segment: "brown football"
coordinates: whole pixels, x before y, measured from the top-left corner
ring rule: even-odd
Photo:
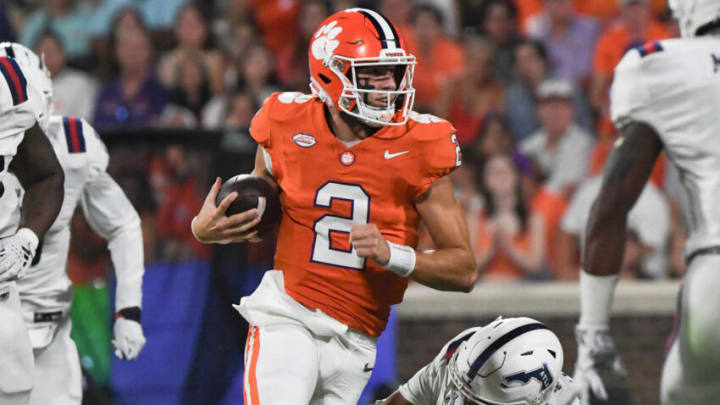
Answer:
[[[243,174],[232,177],[223,183],[216,199],[216,204],[219,204],[228,195],[234,191],[238,193],[238,197],[231,203],[226,212],[227,217],[253,208],[257,208],[261,215],[261,222],[257,225],[257,229],[262,233],[266,233],[274,230],[281,218],[281,206],[278,193],[275,190],[268,182],[260,177],[248,174]]]

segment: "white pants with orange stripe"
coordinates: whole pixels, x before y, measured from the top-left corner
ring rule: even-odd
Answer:
[[[285,293],[281,271],[267,271],[260,285],[251,296],[243,298],[236,308],[251,323],[245,350],[244,405],[356,405],[374,367],[377,339],[351,329],[320,311],[311,311],[295,301]]]
[[[717,291],[720,287],[720,255],[702,255],[694,258],[687,270],[679,300],[678,316],[671,346],[664,364],[661,385],[661,405],[703,405],[720,403],[720,328],[720,295]]]

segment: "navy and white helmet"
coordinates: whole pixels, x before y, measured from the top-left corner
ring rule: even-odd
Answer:
[[[478,331],[463,344],[451,359],[448,366],[453,386],[466,404],[493,405],[547,405],[549,400],[562,376],[563,351],[558,337],[543,324],[531,318],[521,317],[504,319],[499,318]]]
[[[18,43],[8,42],[2,42],[0,45],[0,56],[5,56],[14,59],[20,66],[30,83],[43,96],[44,118],[38,122],[44,131],[47,127],[49,118],[52,113],[52,106],[53,90],[52,86],[51,75],[42,58],[26,47]]]
[[[669,6],[672,11],[674,16],[678,21],[682,37],[692,37],[697,35],[700,28],[720,19],[720,3],[716,0],[668,0]]]

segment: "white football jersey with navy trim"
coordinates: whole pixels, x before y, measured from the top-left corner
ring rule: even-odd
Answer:
[[[144,265],[143,239],[139,216],[121,188],[106,171],[109,159],[106,147],[93,128],[83,119],[65,116],[52,116],[49,121],[48,136],[65,174],[64,200],[60,212],[43,239],[34,263],[18,283],[23,308],[32,322],[32,312],[40,310],[68,310],[71,302],[71,283],[66,271],[70,237],[70,223],[77,206],[81,207],[85,218],[92,229],[107,241],[117,281],[115,303],[116,309],[131,307],[141,307]]]
[[[449,364],[454,358],[462,344],[483,328],[482,326],[466,329],[446,343],[433,360],[421,369],[410,379],[399,387],[398,390],[402,397],[414,405],[466,405],[458,390],[454,389],[449,368]],[[571,379],[563,373],[553,392],[543,405],[579,405],[580,401],[569,387],[572,383]]]
[[[463,343],[483,327],[474,327],[465,330],[446,343],[433,360],[421,369],[410,379],[404,384],[400,386],[398,390],[405,399],[414,405],[449,405],[462,404],[456,390],[451,390],[452,384],[448,367],[448,363],[460,346]]]
[[[691,236],[686,246],[686,252],[690,253],[700,248],[720,244],[720,138],[720,37],[707,37],[673,39],[656,42],[628,51],[615,70],[611,94],[611,114],[616,127],[621,128],[631,122],[643,122],[653,127],[662,140],[666,155],[678,168],[681,180],[688,198],[686,215]]]
[[[68,296],[61,300],[64,305],[70,305],[70,288],[71,284],[66,272],[66,265],[69,248],[70,232],[70,222],[86,185],[106,170],[109,158],[106,148],[92,127],[85,120],[62,116],[52,116],[49,121],[48,136],[64,172],[64,199],[60,212],[41,242],[33,265],[18,282],[18,287],[23,300],[28,295],[40,297]],[[51,306],[58,304],[53,297]]]
[[[16,209],[19,203],[18,197],[11,179],[8,179],[8,168],[13,158],[16,154],[18,145],[22,142],[25,131],[34,126],[37,121],[43,117],[43,110],[42,97],[26,79],[25,75],[17,62],[13,58],[0,57],[0,237],[12,235],[16,231],[19,220],[19,214]]]

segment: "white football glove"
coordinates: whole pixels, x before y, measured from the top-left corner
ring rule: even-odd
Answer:
[[[608,397],[607,392],[597,370],[602,369],[608,370],[619,377],[627,377],[627,371],[623,365],[612,338],[607,328],[582,327],[579,324],[576,328],[576,338],[578,346],[578,354],[573,378],[581,390],[581,404],[586,405],[590,404],[590,391],[598,399],[607,401]]]
[[[24,272],[31,266],[39,241],[38,237],[33,231],[28,228],[22,228],[17,231],[15,235],[0,239],[0,282],[14,280],[21,278]]]
[[[131,319],[127,319],[122,315],[123,310],[119,311],[114,324],[114,338],[111,342],[115,348],[115,355],[119,358],[125,360],[131,360],[136,358],[144,346],[146,342],[142,327],[139,321],[139,308],[136,307],[138,315],[137,320]]]
[[[547,402],[547,405],[580,405],[581,391],[581,386],[573,382],[572,378],[563,373],[560,377],[554,391],[551,395]]]

